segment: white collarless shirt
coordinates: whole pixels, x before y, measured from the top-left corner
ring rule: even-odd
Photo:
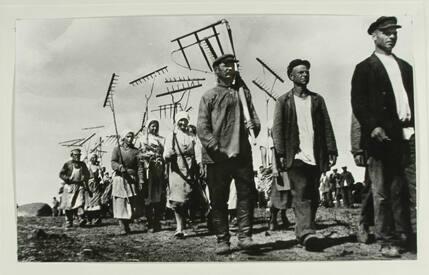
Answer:
[[[409,121],[411,118],[411,111],[409,103],[407,94],[403,84],[401,72],[398,64],[393,55],[386,55],[375,52],[375,54],[380,60],[386,70],[392,86],[396,103],[397,112],[398,116],[401,121]],[[408,141],[414,133],[414,127],[403,128],[403,138]]]
[[[313,146],[314,144],[314,134],[312,117],[311,112],[311,97],[307,95],[304,98],[294,95],[294,99],[296,110],[299,138],[300,143],[299,148],[300,151],[295,155],[295,159],[298,159],[310,165],[316,165]]]

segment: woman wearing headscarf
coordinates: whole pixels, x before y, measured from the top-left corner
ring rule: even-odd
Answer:
[[[101,179],[102,169],[98,161],[98,157],[95,153],[90,156],[90,159],[88,165],[89,174],[88,189],[85,193],[85,214],[88,223],[92,223],[94,218],[94,225],[101,225],[101,196],[103,191],[101,183]]]
[[[73,215],[77,214],[79,217],[79,225],[84,226],[86,222],[83,216],[84,196],[84,189],[87,183],[89,176],[89,172],[85,163],[80,160],[81,156],[81,149],[72,149],[70,155],[72,159],[65,163],[60,171],[59,176],[64,182],[60,208],[64,210],[66,219],[66,223],[65,227],[69,228],[73,226]]]
[[[270,212],[270,217],[269,230],[273,231],[278,229],[277,217],[279,209],[282,222],[283,229],[287,229],[290,225],[289,221],[286,214],[287,209],[291,207],[291,194],[289,181],[288,176],[286,171],[278,171],[276,160],[272,135],[272,119],[268,123],[268,138],[269,148],[272,153],[272,165],[262,170],[262,180],[268,181],[271,185],[268,191],[269,198],[268,205]]]
[[[138,189],[139,180],[138,169],[139,161],[138,157],[139,151],[133,146],[134,132],[126,130],[122,135],[122,143],[119,147],[115,147],[112,152],[111,165],[115,173],[112,183],[112,191],[113,213],[114,218],[119,219],[120,224],[125,234],[130,234],[130,229],[129,224],[131,219],[135,217],[136,209],[137,206],[136,201],[139,190]]]
[[[162,229],[160,222],[162,209],[161,206],[161,199],[165,191],[164,174],[164,162],[163,157],[165,138],[159,135],[159,120],[153,119],[148,121],[147,126],[147,134],[138,139],[135,146],[140,149],[140,160],[144,168],[144,174],[143,174],[145,185],[144,183],[145,201],[145,210],[150,232],[156,232]]]
[[[176,128],[171,136],[167,138],[164,156],[167,162],[169,162],[169,184],[167,188],[167,207],[171,208],[175,214],[177,228],[174,236],[179,239],[184,238],[185,221],[187,204],[189,201],[193,183],[194,184],[198,168],[195,151],[197,138],[188,132],[187,128],[189,121],[189,116],[187,112],[180,112],[176,114]]]

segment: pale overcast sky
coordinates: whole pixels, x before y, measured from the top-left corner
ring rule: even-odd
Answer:
[[[15,129],[16,197],[19,204],[38,201],[49,203],[59,188],[58,172],[65,161],[69,160],[69,148],[60,146],[60,141],[88,136],[94,132],[99,136],[113,134],[112,115],[109,109],[102,106],[112,72],[120,74],[119,85],[114,95],[120,131],[126,128],[139,129],[144,106],[144,94],[149,92],[151,83],[147,82],[140,86],[132,87],[128,85],[129,81],[164,66],[168,66],[168,72],[155,80],[155,94],[166,91],[165,77],[189,76],[207,78],[202,87],[192,90],[189,105],[193,107],[190,120],[195,122],[199,99],[203,92],[216,84],[213,75],[186,70],[174,63],[185,64],[181,56],[173,56],[175,63],[169,53],[178,46],[170,42],[174,38],[225,18],[229,21],[232,29],[237,56],[240,61],[241,72],[251,90],[255,106],[265,128],[266,122],[265,95],[250,82],[257,77],[272,85],[271,78],[254,58],[259,57],[272,68],[286,81],[283,85],[278,81],[274,89],[278,95],[287,92],[292,86],[285,73],[287,65],[292,59],[299,58],[308,59],[311,63],[309,89],[322,95],[326,101],[333,125],[339,150],[338,168],[346,164],[355,175],[357,180],[362,180],[363,170],[355,167],[350,152],[350,83],[354,66],[372,53],[374,46],[371,38],[366,32],[368,25],[377,18],[373,16],[283,16],[202,16],[158,17],[153,16],[69,19],[29,20],[16,21]],[[398,15],[400,31],[395,53],[412,64],[412,18]],[[189,52],[190,60],[197,65],[204,65],[201,55],[196,48]],[[151,110],[160,104],[170,103],[170,97],[158,98],[152,97]],[[168,135],[172,123],[167,119],[162,119],[161,134]],[[85,131],[81,128],[105,124],[105,129],[97,131]],[[255,169],[259,164],[259,149],[255,148],[254,155]],[[110,152],[104,156],[103,163],[110,170]],[[274,105],[271,101],[269,115],[271,119]],[[152,117],[159,118],[157,113],[151,113]]]

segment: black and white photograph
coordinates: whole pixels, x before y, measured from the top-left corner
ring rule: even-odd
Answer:
[[[418,87],[416,69],[416,15],[405,12],[354,14],[283,13],[221,14],[160,14],[39,18],[18,18],[15,22],[15,44],[12,116],[13,163],[16,233],[16,259],[18,263],[39,262],[109,262],[132,263],[270,262],[401,261],[411,263],[418,260],[422,244],[418,239],[421,219],[417,191],[420,185],[416,160],[421,122],[426,120],[417,114]]]

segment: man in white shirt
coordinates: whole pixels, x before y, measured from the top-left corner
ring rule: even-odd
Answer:
[[[415,140],[414,135],[414,121],[413,80],[412,67],[405,61],[395,56],[392,52],[397,40],[397,29],[402,27],[397,22],[396,17],[388,17],[382,16],[369,26],[368,32],[374,41],[375,51],[371,56],[357,65],[353,74],[351,95],[353,112],[361,126],[361,147],[367,154],[367,164],[368,174],[372,183],[372,189],[374,198],[375,228],[376,239],[380,242],[386,255],[400,257],[398,245],[415,244],[416,224]],[[389,225],[393,219],[394,229]]]
[[[318,94],[308,90],[309,74],[310,64],[307,60],[295,59],[288,66],[287,73],[294,86],[290,91],[278,98],[275,109],[273,126],[272,130],[274,146],[282,167],[288,174],[290,182],[293,206],[296,219],[295,232],[298,240],[307,250],[314,251],[323,250],[323,243],[315,235],[315,217],[320,198],[318,188],[321,173],[328,171],[335,163],[338,154],[334,134],[326,106],[323,97]]]

